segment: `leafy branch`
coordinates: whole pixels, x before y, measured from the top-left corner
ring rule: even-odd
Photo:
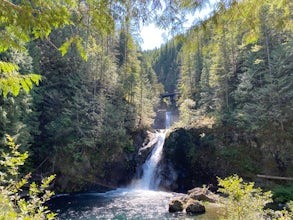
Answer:
[[[19,150],[20,145],[16,145],[10,136],[6,134],[6,144],[11,151],[7,153],[3,152],[1,156],[2,156],[0,163],[2,167],[0,173],[0,219],[22,219],[26,220],[31,219],[55,219],[56,214],[50,211],[47,206],[44,205],[50,198],[54,193],[47,189],[55,178],[55,175],[52,175],[42,180],[41,185],[37,185],[34,181],[29,186],[28,199],[22,198],[20,194],[24,186],[28,184],[28,179],[30,178],[30,174],[27,175],[20,180],[16,180],[19,174],[19,167],[23,165],[28,156],[28,152],[21,153]]]
[[[18,72],[19,68],[18,66],[12,63],[8,62],[0,61],[0,91],[3,95],[5,97],[10,93],[16,96],[19,94],[21,88],[27,93],[32,89],[33,85],[34,84],[39,85],[39,81],[41,80],[41,76],[37,74],[32,74],[22,75]]]

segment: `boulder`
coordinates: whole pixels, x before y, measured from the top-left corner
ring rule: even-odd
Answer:
[[[206,210],[204,205],[201,203],[204,202],[213,203],[220,202],[220,197],[209,190],[205,187],[201,188],[200,187],[196,187],[191,190],[189,190],[187,195],[181,197],[173,200],[169,203],[169,212],[179,212],[183,211],[190,215],[194,215],[201,214],[205,213]]]
[[[172,200],[169,204],[169,212],[179,212],[183,211],[183,203],[182,201],[178,199],[176,199]]]
[[[186,208],[186,213],[190,215],[202,214],[205,213],[206,209],[205,211],[205,206],[203,205],[199,202],[194,200],[190,200],[187,205]]]
[[[188,191],[188,193],[187,197],[194,200],[205,201],[209,202],[214,203],[218,201],[220,201],[219,200],[218,196],[210,191],[206,188],[203,188],[197,187],[193,189]]]

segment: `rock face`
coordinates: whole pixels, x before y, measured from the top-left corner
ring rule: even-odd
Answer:
[[[212,184],[217,185],[217,177],[226,177],[236,173],[243,178],[255,182],[260,186],[267,185],[269,180],[257,178],[257,176],[260,172],[267,173],[278,176],[293,176],[292,143],[291,138],[291,146],[288,141],[277,142],[277,139],[272,140],[273,137],[261,137],[253,134],[243,133],[235,128],[222,126],[214,127],[199,127],[181,128],[173,129],[168,135],[165,141],[161,168],[161,172],[166,181],[162,181],[161,188],[165,188],[170,191],[185,192],[189,189],[195,186],[201,186],[204,184]],[[283,144],[282,150],[276,147],[279,143]]]
[[[168,185],[166,184],[161,187],[163,188],[167,185],[167,190],[179,192],[185,192],[189,189],[196,185],[202,185],[208,183],[212,183],[216,182],[214,170],[209,167],[211,158],[213,151],[213,137],[204,129],[197,129],[188,130],[181,128],[173,131],[168,136],[165,141],[163,156],[162,161],[162,170],[163,176],[167,176],[169,178],[167,174],[172,170],[175,174],[176,179],[173,178],[172,185]],[[203,137],[204,133],[207,135]]]
[[[238,138],[237,143],[238,148],[230,144],[229,136],[223,138],[223,132],[219,131],[215,128],[179,128],[172,131],[166,139],[165,142],[162,163],[162,173],[169,173],[170,165],[177,176],[173,181],[172,185],[169,186],[168,191],[185,192],[189,189],[195,186],[200,186],[204,184],[212,184],[217,185],[217,176],[224,177],[237,173],[243,177],[249,179],[256,177],[256,173],[260,164],[261,158],[260,148],[256,147],[246,147],[249,146],[247,141]]]
[[[101,150],[94,148],[83,153],[78,161],[73,158],[60,153],[57,156],[54,160],[56,170],[58,170],[55,185],[55,192],[63,192],[70,193],[74,192],[95,191],[102,192],[106,190],[114,189],[118,187],[128,185],[134,177],[135,174],[139,165],[144,162],[151,148],[151,147],[140,154],[140,148],[148,144],[152,138],[148,132],[141,129],[132,135],[134,149],[130,150],[121,150],[121,146],[111,147],[108,151],[101,149]]]
[[[201,203],[204,202],[209,202],[213,203],[218,202],[220,201],[219,196],[216,195],[206,188],[200,188],[198,187],[188,191],[188,194],[180,198],[172,200],[169,204],[169,212],[180,212],[185,211],[187,214],[192,215],[202,214],[206,212],[205,206]]]

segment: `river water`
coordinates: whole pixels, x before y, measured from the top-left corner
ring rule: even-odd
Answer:
[[[96,220],[96,219],[103,220],[158,220],[171,219],[186,220],[190,219],[207,220],[214,220],[218,219],[217,214],[212,210],[208,210],[206,214],[195,216],[189,216],[183,213],[168,213],[168,204],[173,198],[182,196],[182,195],[175,193],[156,191],[132,189],[125,188],[127,189],[119,189],[103,193],[88,193],[72,195],[65,195],[53,199],[51,203],[50,208],[58,214],[58,219],[70,219],[75,220],[79,219]]]

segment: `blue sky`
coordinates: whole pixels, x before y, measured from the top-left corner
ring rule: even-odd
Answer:
[[[141,44],[142,50],[148,50],[158,48],[166,41],[166,39],[173,37],[168,34],[168,31],[160,29],[155,26],[155,24],[150,24],[150,25],[142,27],[141,32],[140,34],[143,41]],[[210,0],[210,5],[208,5],[203,9],[201,11],[197,11],[193,14],[187,16],[188,20],[184,27],[188,28],[192,25],[194,20],[200,20],[204,19],[207,15],[211,13],[213,9],[212,5],[216,5],[214,4],[220,0]]]

